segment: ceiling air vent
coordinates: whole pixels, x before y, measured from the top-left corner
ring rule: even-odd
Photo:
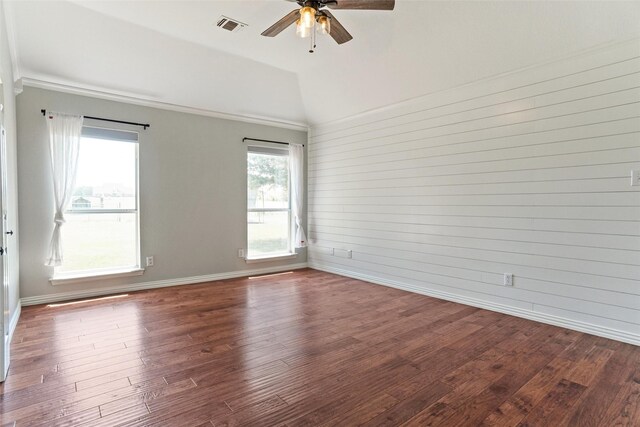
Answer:
[[[217,22],[217,26],[227,31],[236,32],[247,26],[248,25],[238,21],[222,15]]]

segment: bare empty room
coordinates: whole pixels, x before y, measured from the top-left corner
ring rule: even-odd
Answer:
[[[0,265],[3,338],[0,342],[0,426],[547,426],[640,427],[640,1],[233,0],[0,0]]]

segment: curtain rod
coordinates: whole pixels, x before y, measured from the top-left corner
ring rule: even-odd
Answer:
[[[124,121],[112,119],[104,118],[89,116],[84,116],[84,118],[96,120],[109,122],[116,123],[125,124],[143,127],[145,130],[150,127],[150,124],[146,124],[133,122]],[[41,109],[41,113],[42,113],[44,117],[46,114],[46,109]]]
[[[246,137],[244,137],[242,141],[244,142],[248,140],[251,141],[263,142],[279,144],[284,145],[290,145],[290,143],[286,142],[274,141],[272,140],[258,139]],[[304,143],[302,146],[304,147]]]

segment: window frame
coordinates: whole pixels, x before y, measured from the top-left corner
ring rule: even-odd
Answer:
[[[245,262],[250,263],[282,259],[295,258],[297,255],[292,247],[292,217],[291,194],[291,174],[289,166],[287,166],[288,208],[249,208],[248,203],[248,193],[249,189],[248,180],[248,157],[250,153],[255,153],[285,157],[288,162],[290,156],[288,146],[284,147],[271,143],[251,142],[247,147],[246,155],[245,174],[246,181],[245,190],[246,215],[245,220],[246,239],[245,240]],[[287,251],[282,253],[275,253],[262,256],[251,256],[249,252],[249,224],[248,217],[251,212],[287,212],[288,216],[287,221]]]
[[[142,257],[141,252],[140,219],[140,209],[139,148],[139,133],[135,131],[84,125],[80,145],[84,138],[98,139],[107,142],[116,141],[134,144],[135,160],[135,209],[88,209],[84,208],[74,209],[71,202],[63,215],[91,215],[114,214],[135,214],[135,249],[136,261],[135,265],[114,267],[96,268],[84,270],[60,271],[60,267],[55,267],[53,276],[49,281],[54,285],[59,285],[120,277],[143,275],[144,269],[141,264]],[[116,138],[116,135],[135,134],[135,139]],[[91,130],[85,134],[86,128]]]

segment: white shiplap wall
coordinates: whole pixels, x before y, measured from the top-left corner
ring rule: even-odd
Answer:
[[[631,186],[630,171],[640,169],[640,40],[635,39],[589,52],[565,60],[535,67],[420,98],[335,123],[311,128],[309,158],[309,197],[310,265],[316,268],[585,331],[640,345],[640,186]],[[514,273],[514,287],[502,286],[504,272]]]

